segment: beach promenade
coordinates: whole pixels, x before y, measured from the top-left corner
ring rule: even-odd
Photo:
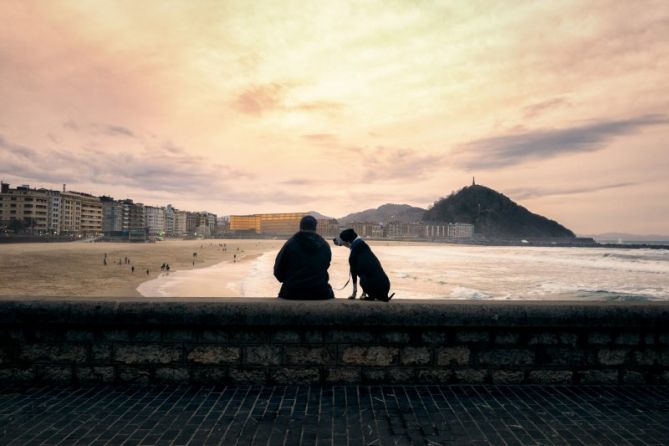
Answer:
[[[32,445],[391,445],[669,445],[669,386],[581,386],[495,386],[491,385],[417,386],[251,386],[99,386],[87,387],[0,387],[0,443],[7,446]]]

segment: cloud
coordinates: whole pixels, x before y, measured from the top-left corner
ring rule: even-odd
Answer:
[[[108,135],[113,136],[125,136],[134,138],[135,136],[134,132],[124,127],[120,126],[107,126],[105,130]]]
[[[57,183],[87,183],[111,186],[122,185],[150,191],[168,191],[174,193],[206,193],[213,187],[225,185],[221,178],[230,179],[244,177],[248,177],[249,173],[218,164],[212,164],[205,159],[161,147],[149,147],[144,150],[134,150],[130,151],[91,149],[82,154],[74,150],[50,149],[35,149],[9,142],[0,134],[0,157],[4,160],[0,167],[0,174],[7,174],[40,182]]]
[[[351,149],[351,153],[357,153],[359,158],[359,164],[365,167],[361,182],[382,181],[397,181],[414,179],[423,177],[435,170],[441,165],[443,165],[444,155],[422,154],[414,150],[405,148],[391,148],[382,146],[378,146],[372,150],[361,150]]]
[[[655,114],[620,120],[602,121],[565,129],[545,129],[481,139],[472,141],[456,148],[453,154],[455,165],[468,169],[491,169],[519,164],[528,161],[552,158],[565,153],[591,152],[604,148],[612,139],[639,131],[644,127],[669,124],[669,117],[662,115]]]
[[[557,97],[532,104],[526,106],[522,109],[524,119],[530,119],[536,117],[552,109],[558,108],[566,106],[572,106],[571,102],[565,98],[561,97]]]
[[[83,134],[91,136],[102,136],[138,138],[137,134],[128,128],[123,126],[110,124],[101,124],[93,122],[83,123],[71,119],[62,123],[63,127],[75,133]]]
[[[507,190],[507,195],[517,200],[539,198],[558,195],[572,195],[581,194],[628,187],[640,184],[639,182],[622,182],[609,184],[588,186],[569,188],[518,188]]]
[[[281,108],[285,87],[277,83],[269,83],[271,84],[260,85],[249,87],[239,94],[235,102],[235,108],[240,112],[251,115],[259,116],[266,112]]]
[[[297,84],[291,83],[280,83],[275,82],[250,86],[246,88],[238,94],[233,102],[233,107],[238,111],[244,114],[258,117],[270,112],[283,111],[318,112],[329,114],[337,111],[343,107],[343,104],[335,101],[321,100],[293,102],[289,96],[291,91]]]

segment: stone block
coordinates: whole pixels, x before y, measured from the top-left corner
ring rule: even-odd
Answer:
[[[573,378],[573,372],[564,370],[531,370],[529,373],[529,382],[537,384],[567,384],[572,382]]]
[[[467,383],[472,384],[485,382],[487,375],[487,370],[467,369],[462,369],[460,370],[455,370],[454,375],[457,381],[463,383]]]
[[[17,368],[7,369],[11,371],[11,379],[13,382],[26,383],[32,383],[37,380],[38,372],[38,367],[31,367],[29,368]]]
[[[113,383],[115,379],[115,372],[114,367],[108,366],[95,366],[91,367],[76,367],[75,372],[76,378],[79,383]]]
[[[515,366],[530,365],[534,363],[534,352],[529,350],[515,349],[497,349],[484,351],[478,353],[478,359],[481,364],[488,365]]]
[[[520,371],[496,370],[492,372],[492,382],[496,384],[513,384],[522,383],[524,379],[524,372]]]
[[[412,368],[401,367],[394,367],[385,369],[385,383],[396,384],[411,383],[415,382],[416,371]]]
[[[490,337],[490,333],[487,331],[480,331],[465,330],[456,332],[456,338],[457,342],[462,343],[485,343],[489,342]]]
[[[315,367],[308,368],[300,367],[291,368],[285,367],[270,371],[270,380],[275,383],[280,385],[311,384],[318,383],[320,380],[320,376],[319,369]]]
[[[653,365],[657,363],[659,358],[657,351],[648,349],[633,352],[633,358],[637,364],[646,366]]]
[[[615,344],[620,345],[636,345],[640,344],[641,340],[640,334],[636,333],[620,333],[615,339]]]
[[[324,333],[324,341],[330,343],[369,343],[374,341],[374,335],[370,331],[358,330],[329,330]]]
[[[196,333],[192,330],[181,330],[172,329],[168,330],[164,330],[162,333],[162,340],[166,342],[192,342],[196,340]]]
[[[556,333],[546,332],[538,333],[530,335],[529,344],[532,345],[553,345],[558,344],[558,336]]]
[[[237,347],[232,347],[217,345],[199,345],[191,348],[187,355],[187,360],[190,362],[200,364],[232,364],[240,362],[240,349]]]
[[[587,339],[588,344],[597,345],[604,345],[612,343],[612,338],[609,333],[601,332],[594,332],[588,334]]]
[[[225,343],[229,342],[229,333],[225,330],[214,329],[212,330],[205,330],[200,333],[200,341],[207,343]]]
[[[191,381],[196,384],[204,384],[211,385],[223,383],[227,381],[228,371],[226,367],[192,367],[191,372]]]
[[[93,344],[91,347],[91,362],[96,363],[106,363],[111,362],[112,354],[112,348],[111,344]]]
[[[40,380],[48,383],[67,384],[72,382],[73,375],[71,366],[43,366],[39,372]]]
[[[656,343],[655,335],[651,334],[646,334],[643,339],[644,339],[644,344],[649,345],[655,345]]]
[[[280,365],[281,361],[282,347],[269,345],[261,345],[259,346],[253,346],[245,347],[245,356],[244,361],[246,364],[257,365]]]
[[[665,346],[669,346],[669,332],[665,332],[658,335],[658,339],[659,343],[665,345]]]
[[[238,330],[236,331],[232,331],[229,335],[230,339],[229,342],[233,344],[265,344],[269,342],[270,338],[269,333],[264,330]]]
[[[614,370],[587,370],[578,372],[578,376],[581,383],[586,384],[618,384],[618,371]]]
[[[417,370],[416,376],[418,383],[431,384],[445,384],[449,382],[453,379],[453,371],[451,370],[435,368],[431,368],[427,369],[421,369]]]
[[[537,356],[537,362],[542,365],[555,366],[573,366],[586,365],[590,364],[594,365],[594,360],[593,355],[589,352],[566,347],[548,347],[543,350],[543,354]]]
[[[31,362],[60,362],[85,363],[87,359],[87,347],[83,345],[56,343],[41,343],[37,344],[21,344],[20,359]]]
[[[629,349],[603,349],[598,351],[597,356],[599,363],[603,365],[620,365],[625,363],[627,358],[629,354]]]
[[[439,348],[437,351],[437,365],[441,366],[456,365],[468,365],[470,361],[470,352],[469,348],[460,346],[462,347],[457,347]]]
[[[642,384],[646,383],[646,379],[643,373],[638,372],[634,371],[625,371],[623,374],[623,383],[628,384]]]
[[[426,330],[421,333],[421,341],[426,344],[446,345],[448,341],[448,333],[445,331]]]
[[[518,344],[520,340],[520,334],[511,332],[500,332],[495,334],[495,343],[500,345],[509,344]]]
[[[158,382],[167,383],[174,383],[187,384],[189,381],[189,372],[188,368],[182,367],[160,367],[155,370],[155,378]]]
[[[299,343],[302,341],[301,336],[299,332],[295,330],[280,330],[271,334],[271,342],[276,344],[291,343]]]
[[[410,335],[408,332],[400,331],[384,331],[379,334],[380,341],[384,343],[397,344],[405,344],[409,343],[410,339]]]
[[[286,358],[286,363],[290,365],[326,365],[336,363],[336,350],[335,346],[285,346]]]
[[[126,342],[130,340],[130,334],[128,330],[116,329],[118,330],[105,330],[101,332],[101,339],[105,341],[114,342]]]
[[[89,330],[82,330],[70,329],[65,332],[65,341],[72,341],[76,342],[89,341],[94,341],[94,335],[93,331]]]
[[[386,379],[385,370],[378,368],[364,368],[362,371],[362,383],[385,383]]]
[[[325,380],[332,383],[361,383],[361,369],[354,367],[332,367],[327,369]]]
[[[181,358],[182,348],[180,345],[142,344],[138,345],[119,345],[115,346],[114,361],[127,364],[166,364],[179,362]]]
[[[232,382],[239,383],[250,383],[261,384],[267,382],[266,376],[265,369],[259,368],[243,368],[231,367],[229,370],[229,378]]]
[[[322,331],[318,330],[308,330],[303,333],[305,343],[306,342],[310,344],[318,343],[319,344],[324,343],[324,336]]]
[[[400,352],[400,360],[401,364],[406,365],[426,365],[431,363],[431,350],[426,347],[403,347]]]
[[[346,364],[377,366],[386,366],[397,363],[399,349],[395,347],[375,346],[348,346],[343,348],[342,357],[342,361]]]
[[[658,353],[658,363],[663,366],[669,366],[669,350],[665,349],[664,350]]]
[[[146,385],[150,383],[151,379],[151,375],[149,370],[144,368],[128,367],[119,367],[117,371],[117,376],[119,381],[125,383],[130,383],[140,385]]]
[[[575,333],[566,332],[562,332],[558,334],[559,340],[560,343],[572,346],[576,346],[578,342],[578,335]]]

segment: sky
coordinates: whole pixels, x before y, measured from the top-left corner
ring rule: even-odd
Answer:
[[[388,203],[404,203],[424,207],[473,181],[491,187],[534,212],[556,220],[579,234],[618,232],[669,234],[669,1],[570,1],[323,1],[1,0],[0,9],[0,178],[13,185],[60,188],[135,200],[148,205],[171,205],[184,210],[208,210],[220,215],[311,210],[335,217]]]

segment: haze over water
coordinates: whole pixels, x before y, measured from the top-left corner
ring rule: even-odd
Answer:
[[[517,247],[487,247],[452,245],[409,244],[378,246],[372,244],[373,250],[380,259],[391,281],[391,291],[396,292],[396,298],[411,299],[423,298],[452,299],[544,300],[601,300],[614,301],[669,300],[669,250]],[[225,296],[232,290],[245,297],[264,297],[277,295],[279,284],[271,274],[276,250],[264,253],[245,268],[239,264],[224,263],[202,270],[178,272],[167,277],[161,277],[140,287],[142,294],[156,296]],[[347,248],[333,248],[333,260],[329,271],[333,288],[341,288],[348,278]],[[345,290],[335,291],[336,297],[345,299],[351,292],[350,284]],[[232,274],[236,279],[229,281],[221,279]]]

